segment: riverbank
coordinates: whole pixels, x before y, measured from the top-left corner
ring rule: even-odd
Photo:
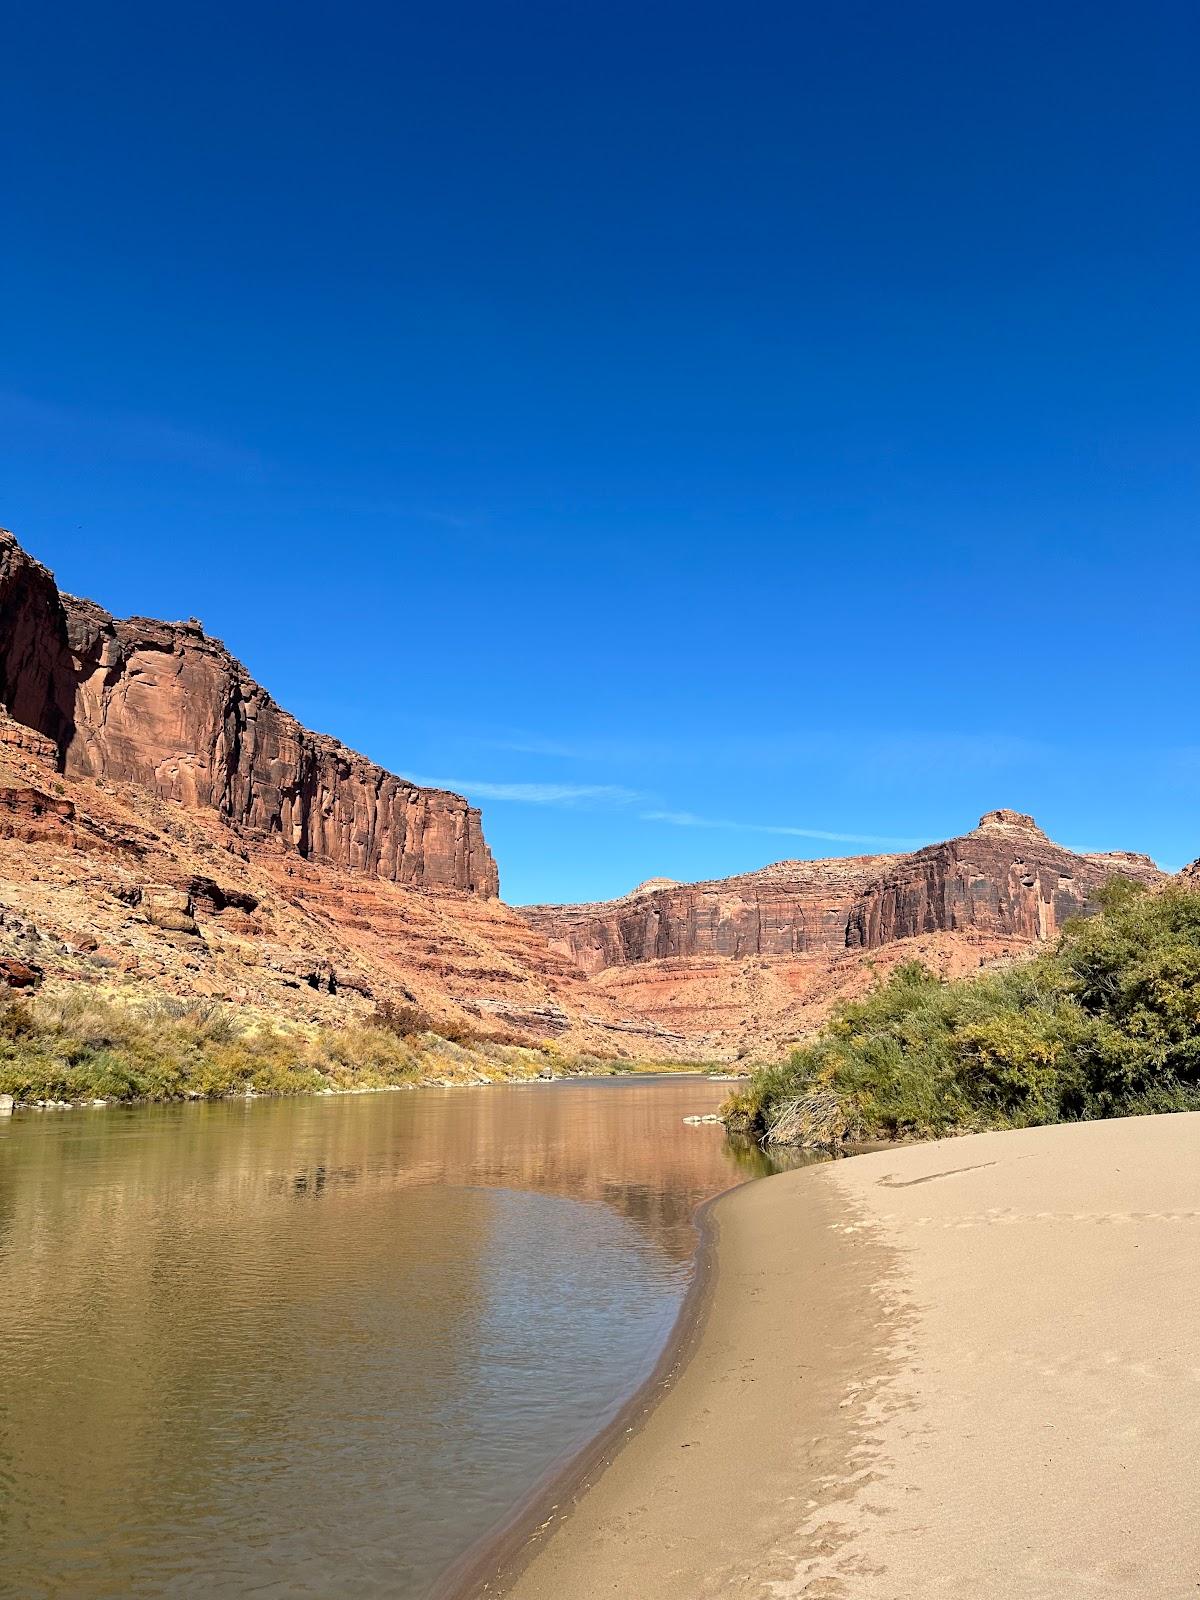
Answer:
[[[26,997],[0,991],[0,1111],[314,1094],[362,1093],[376,1090],[471,1085],[568,1077],[699,1072],[699,1063],[647,1061],[564,1054],[549,1045],[536,1047],[482,1033],[448,1037],[436,1031],[433,1020],[411,1008],[384,1007],[338,1028],[283,1022],[248,1009],[209,1001],[107,993],[98,986],[67,985]]]
[[[314,1096],[27,1116],[0,1122],[0,1175],[6,1225],[0,1231],[0,1344],[5,1357],[5,1535],[0,1538],[0,1594],[141,1600],[197,1589],[216,1600],[266,1593],[381,1600],[428,1595],[437,1578],[577,1441],[595,1435],[656,1360],[692,1278],[696,1207],[749,1171],[716,1128],[688,1126],[683,1117],[716,1108],[723,1090],[699,1077],[619,1077],[326,1099]]]
[[[535,1521],[518,1528],[463,1592],[522,1600],[697,1600],[711,1596],[844,1596],[848,1600],[910,1600],[933,1595],[1049,1600],[1060,1595],[1184,1595],[1200,1584],[1200,1547],[1194,1533],[1193,1463],[1200,1448],[1200,1273],[1195,1265],[1200,1206],[1200,1114],[1037,1128],[893,1149],[778,1176],[735,1191],[714,1205],[708,1220],[716,1240],[704,1301],[677,1335],[672,1370],[642,1395],[641,1404]]]
[[[795,1048],[786,1060],[761,1067],[724,1107],[727,1126],[768,1144],[839,1151],[873,1141],[940,1138],[978,1132],[1152,1114],[1200,1111],[1196,1008],[1191,978],[1200,964],[1200,880],[1183,879],[1156,892],[1117,876],[1095,896],[1100,913],[1068,921],[1054,946],[1023,961],[946,983],[918,960],[906,960],[864,998],[838,1008],[819,1032]]]

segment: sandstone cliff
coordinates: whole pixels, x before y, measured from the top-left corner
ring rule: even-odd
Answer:
[[[742,876],[693,884],[651,882],[620,900],[590,905],[526,907],[523,914],[548,940],[592,974],[611,967],[679,957],[785,956],[829,959],[847,949],[874,949],[898,939],[944,931],[972,931],[1025,940],[1049,938],[1069,916],[1085,913],[1095,890],[1116,871],[1148,883],[1164,876],[1148,857],[1125,854],[1078,855],[1050,841],[1031,818],[1009,810],[988,813],[970,834],[908,854],[781,862]]]
[[[51,574],[0,531],[0,978],[84,982],[234,1003],[251,1014],[330,1023],[359,1016],[380,1000],[419,1005],[444,1027],[606,1055],[681,1054],[682,1041],[590,988],[576,966],[498,899],[497,874],[476,810],[458,795],[416,786],[295,721],[199,623],[116,619],[90,602],[60,593]]]
[[[1041,942],[1053,936],[1068,917],[1088,914],[1096,890],[1116,874],[1147,884],[1159,883],[1165,876],[1148,856],[1125,852],[1080,855],[1052,842],[1029,816],[1005,809],[987,813],[973,832],[945,843],[928,846],[890,866],[854,903],[847,918],[846,946],[875,949],[891,940],[940,931],[968,930]]]
[[[167,623],[136,617],[120,621],[93,604],[59,592],[50,573],[26,554],[11,534],[0,530],[0,703],[12,718],[53,740],[64,774],[131,783],[188,808],[210,808],[247,835],[275,839],[305,859],[404,884],[456,889],[488,898],[498,895],[497,869],[482,834],[479,812],[458,795],[419,787],[383,769],[329,737],[311,732],[282,710],[219,641],[207,637],[197,622]]]
[[[724,1058],[782,1046],[821,1022],[835,1000],[860,993],[896,962],[915,955],[949,977],[1017,956],[1089,906],[1097,887],[1116,871],[1151,884],[1163,876],[1145,856],[1075,854],[1050,841],[1027,816],[990,812],[970,834],[908,854],[778,864],[733,878],[689,885],[655,878],[621,900],[586,906],[504,907],[477,811],[458,795],[418,787],[296,723],[198,623],[120,619],[59,591],[50,573],[0,531],[0,974],[11,983],[56,979],[152,986],[153,991],[230,1000],[255,1012],[332,1022],[387,998],[416,1003],[446,1023],[609,1055]]]
[[[1165,877],[1148,857],[1128,854],[1083,855],[1054,844],[1028,815],[995,810],[969,834],[907,854],[782,863],[728,879],[689,884],[652,880],[621,900],[590,905],[525,907],[531,927],[590,976],[594,990],[719,1054],[780,1046],[818,1024],[835,1001],[865,991],[878,973],[914,956],[945,976],[959,976],[996,960],[1007,960],[1055,934],[1067,917],[1088,912],[1096,890],[1116,872],[1150,885]]]

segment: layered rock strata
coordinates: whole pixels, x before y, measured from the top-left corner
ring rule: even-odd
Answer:
[[[1051,938],[1067,917],[1087,912],[1096,890],[1116,872],[1150,884],[1164,876],[1148,857],[1129,854],[1082,855],[1051,842],[1030,817],[1009,810],[987,813],[972,833],[907,854],[782,862],[745,875],[694,884],[652,882],[620,900],[592,905],[527,907],[524,912],[532,926],[591,975],[612,967],[681,958],[771,956],[829,960],[848,949],[876,949],[897,939],[948,931],[968,931],[1028,941]]]
[[[419,1007],[446,1028],[536,1045],[552,1042],[568,1054],[680,1056],[682,1043],[668,1028],[635,1016],[611,996],[593,993],[583,974],[498,899],[440,887],[415,887],[306,859],[280,841],[238,830],[211,807],[184,808],[132,784],[65,775],[57,769],[55,748],[0,714],[0,984],[13,988],[37,980],[99,984],[112,991],[231,1002],[247,1017],[352,1025],[383,1000]]]
[[[210,809],[248,835],[276,839],[305,859],[406,885],[455,889],[489,899],[499,894],[496,867],[483,836],[479,811],[458,795],[416,786],[327,737],[310,731],[281,709],[218,640],[207,637],[199,623],[114,618],[95,604],[59,592],[50,573],[26,554],[11,534],[0,530],[0,702],[14,720],[52,741],[63,774],[132,784],[185,807]]]
[[[1080,854],[1053,843],[1026,814],[995,810],[966,835],[907,854],[786,862],[727,879],[691,884],[652,880],[620,900],[592,905],[527,907],[523,914],[549,944],[588,974],[593,992],[694,1041],[697,1052],[719,1057],[780,1048],[818,1027],[834,1004],[861,995],[901,960],[920,959],[944,977],[958,977],[995,963],[1009,961],[1056,933],[1066,918],[1091,911],[1097,890],[1115,873],[1152,886],[1165,877],[1148,857],[1126,853]]]

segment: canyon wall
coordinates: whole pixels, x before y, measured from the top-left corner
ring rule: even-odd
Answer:
[[[985,814],[977,828],[965,836],[921,849],[890,867],[851,905],[846,928],[846,947],[874,949],[896,939],[943,931],[971,931],[1032,941],[1049,940],[1069,917],[1086,914],[1093,908],[1095,892],[1115,874],[1147,884],[1159,883],[1165,876],[1148,856],[1124,852],[1076,854],[1048,839],[1031,817],[1003,809]]]
[[[582,905],[522,907],[527,920],[590,975],[617,966],[703,955],[734,959],[751,955],[830,956],[845,947],[848,910],[898,857],[872,856],[815,862],[788,861],[732,878],[687,884],[652,879],[620,900]]]
[[[249,837],[273,839],[311,861],[414,887],[452,888],[490,899],[498,894],[497,870],[482,833],[480,814],[459,795],[419,787],[385,770],[329,737],[311,732],[282,710],[219,641],[206,636],[199,623],[114,618],[93,603],[60,593],[51,574],[24,552],[11,534],[0,530],[0,703],[14,719],[53,740],[64,775],[130,783],[188,808],[210,808]]]
[[[895,940],[942,932],[967,931],[1034,942],[1051,937],[1067,917],[1087,912],[1096,890],[1116,872],[1150,884],[1164,876],[1148,857],[1125,854],[1082,855],[1051,842],[1031,818],[1009,810],[988,813],[970,834],[908,854],[784,862],[742,876],[692,884],[653,881],[620,900],[589,905],[525,907],[524,915],[547,940],[591,975],[615,967],[677,958],[766,956],[829,960],[848,950],[878,948]]]
[[[158,993],[206,996],[297,1019],[350,1020],[380,998],[419,1006],[454,1026],[608,1055],[721,1060],[780,1050],[818,1026],[837,1002],[863,993],[897,962],[917,957],[946,978],[1015,958],[1093,904],[1097,888],[1116,871],[1149,884],[1163,877],[1146,856],[1076,854],[1052,842],[1026,815],[992,811],[972,833],[910,853],[782,863],[726,879],[686,885],[657,879],[610,903],[511,909],[499,902],[496,870],[475,811],[461,796],[419,787],[297,723],[199,623],[122,619],[59,591],[51,574],[0,532],[0,961],[49,979],[145,981]]]

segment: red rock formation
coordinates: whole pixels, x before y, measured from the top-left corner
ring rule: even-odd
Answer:
[[[257,1016],[353,1025],[378,1001],[417,1005],[454,1032],[543,1043],[552,1038],[565,1053],[680,1055],[682,1040],[591,989],[581,972],[498,899],[440,887],[415,887],[321,863],[229,823],[212,807],[185,808],[133,784],[61,774],[55,767],[55,746],[37,736],[5,738],[16,726],[0,715],[0,958],[39,969],[48,983],[117,981],[132,993],[143,983],[156,995],[229,1001]]]
[[[90,603],[59,594],[51,575],[0,533],[0,958],[39,969],[51,983],[116,979],[171,995],[229,1000],[265,1016],[329,1023],[354,1022],[377,1000],[417,1005],[453,1030],[555,1042],[568,1053],[680,1055],[682,1040],[591,990],[581,972],[497,898],[496,872],[475,811],[459,796],[415,786],[295,723],[198,624],[116,620]]]
[[[910,854],[802,862],[790,861],[732,878],[689,885],[652,880],[621,900],[593,905],[525,907],[525,917],[554,949],[572,958],[590,977],[593,991],[688,1038],[696,1054],[726,1056],[751,1050],[775,1051],[819,1025],[836,1002],[862,994],[889,968],[910,955],[950,978],[1008,959],[1058,931],[1066,917],[1088,912],[1097,889],[1116,872],[1153,885],[1165,877],[1147,857],[1121,853],[1082,856],[1051,842],[1028,816],[1002,811],[988,813],[972,833]]]
[[[848,947],[876,948],[895,939],[947,930],[968,930],[1035,941],[1051,938],[1067,918],[1088,912],[1095,891],[1115,873],[1146,883],[1157,883],[1164,876],[1149,857],[1122,852],[1100,855],[1079,855],[1051,842],[1030,816],[1002,809],[985,814],[976,830],[960,838],[927,847],[899,861],[860,897],[849,914],[845,941]]]
[[[550,942],[590,974],[621,965],[701,955],[734,958],[755,955],[830,956],[845,946],[848,909],[897,857],[867,856],[827,861],[788,861],[732,878],[686,885],[653,880],[620,900],[587,905],[525,907],[522,913]]]
[[[682,957],[609,968],[589,979],[592,993],[605,995],[620,1008],[650,1019],[684,1036],[694,1057],[773,1056],[820,1026],[836,1003],[863,997],[899,963],[917,959],[942,978],[960,978],[1019,958],[1030,950],[1029,941],[971,932],[943,932],[898,940],[874,950],[846,949],[831,957],[768,955],[733,958],[714,956]]]
[[[139,618],[117,620],[90,602],[59,593],[49,572],[25,554],[11,534],[0,531],[0,701],[12,718],[54,741],[64,774],[132,783],[190,808],[210,808],[250,836],[274,838],[309,860],[408,885],[457,889],[487,898],[498,895],[496,867],[483,837],[479,812],[458,795],[419,787],[382,769],[329,737],[308,731],[278,706],[219,641],[206,637],[198,622],[168,623]]]
[[[619,902],[513,911],[498,902],[496,872],[475,811],[460,796],[419,788],[295,722],[197,622],[123,621],[58,591],[51,574],[0,532],[0,958],[43,969],[49,982],[114,972],[174,993],[230,998],[274,1014],[331,1021],[360,1015],[372,998],[414,1003],[451,1022],[602,1053],[721,1057],[782,1044],[819,1022],[834,1001],[858,993],[907,950],[951,976],[1012,956],[1088,906],[1095,888],[1116,870],[1150,883],[1162,877],[1146,857],[1076,855],[1051,842],[1026,816],[991,812],[972,834],[910,854],[780,864],[733,878],[687,886],[653,879]]]
[[[647,885],[621,900],[590,905],[527,907],[524,914],[555,948],[567,953],[590,975],[617,966],[677,958],[775,956],[829,960],[849,948],[877,948],[897,939],[949,930],[1033,940],[1050,938],[1066,917],[1085,912],[1096,889],[1116,871],[1149,884],[1164,876],[1148,857],[1123,854],[1081,856],[1051,842],[1030,818],[1009,810],[988,813],[971,834],[906,855],[782,862],[750,874],[695,884]]]
[[[0,984],[9,989],[34,989],[42,982],[43,974],[40,968],[13,958],[0,958]]]
[[[31,843],[46,839],[61,839],[71,834],[75,813],[74,804],[68,800],[55,798],[31,786],[0,784],[0,837],[16,839],[24,843]]]

